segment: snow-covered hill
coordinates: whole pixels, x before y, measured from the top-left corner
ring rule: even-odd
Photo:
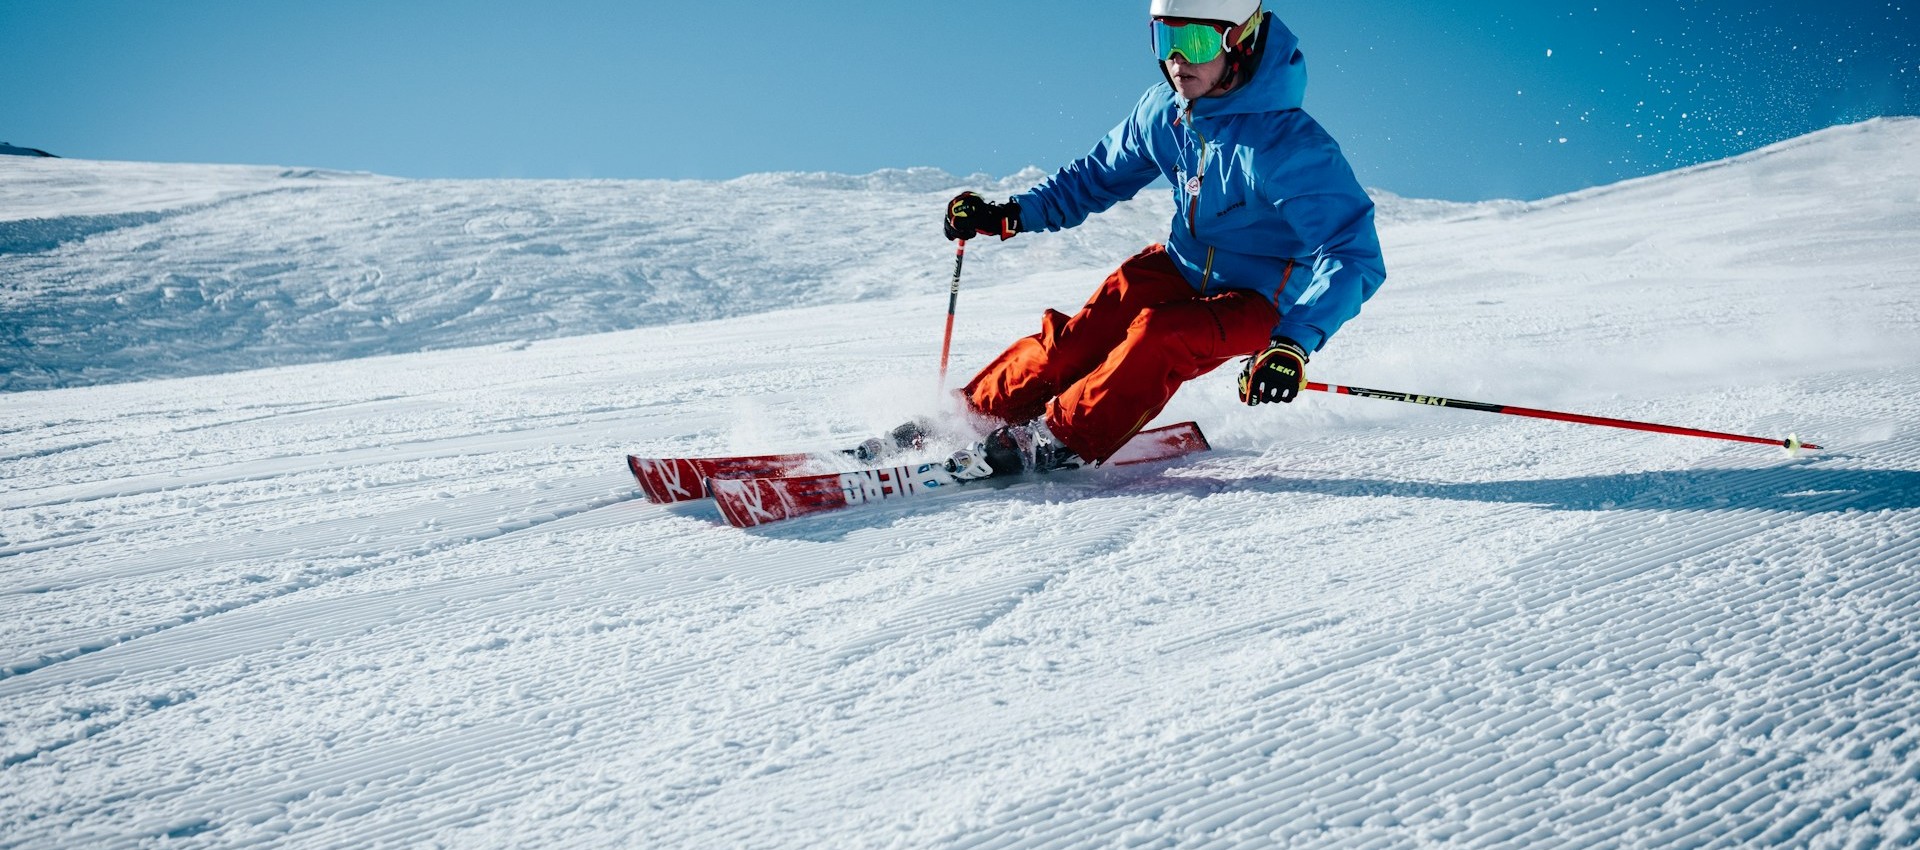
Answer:
[[[944,201],[963,186],[1005,196],[1040,179],[1037,170],[1000,180],[919,169],[852,177],[820,174],[757,175],[726,182],[600,181],[410,181],[309,170],[0,159],[0,307],[9,319],[0,337],[0,390],[19,390],[237,371],[242,369],[536,339],[744,315],[786,307],[891,299],[940,290],[950,270],[937,220]],[[1069,234],[975,253],[973,278],[1003,282],[1040,269],[1096,267],[1128,255],[1165,223],[1172,205],[1158,190]],[[1458,207],[1382,198],[1387,214],[1431,215]]]
[[[1542,201],[1461,207],[1387,198],[1388,286],[1309,368],[1322,380],[1771,435],[1796,431],[1833,451],[1796,460],[1776,450],[1322,396],[1277,409],[1236,407],[1225,371],[1187,387],[1162,418],[1200,420],[1216,451],[1180,462],[957,493],[739,533],[703,504],[662,509],[639,501],[619,455],[831,446],[931,407],[951,250],[924,221],[956,180],[932,173],[763,176],[720,184],[411,182],[359,175],[50,161],[0,162],[8,387],[108,381],[489,341],[482,347],[0,395],[0,846],[912,847],[1906,846],[1920,834],[1920,281],[1920,120],[1881,120],[1829,130],[1727,162]],[[953,357],[964,375],[1053,306],[1071,309],[1110,266],[1162,226],[1150,199],[1077,232],[971,249]]]

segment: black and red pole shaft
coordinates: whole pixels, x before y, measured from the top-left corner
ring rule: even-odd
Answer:
[[[1796,436],[1783,439],[1759,437],[1602,417],[1406,393],[1309,382],[1305,388],[1314,391],[1424,405],[1643,431],[1778,446],[1790,449],[1823,450],[1821,446],[1800,442]]]
[[[957,240],[954,270],[950,288],[950,296],[940,362],[940,390],[944,391],[949,360],[950,346],[954,325],[957,302],[964,259],[966,239]]]

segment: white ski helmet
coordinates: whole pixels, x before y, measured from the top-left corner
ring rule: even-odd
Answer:
[[[1260,0],[1151,0],[1151,15],[1156,18],[1164,17],[1214,21],[1237,25],[1247,22],[1260,8]]]

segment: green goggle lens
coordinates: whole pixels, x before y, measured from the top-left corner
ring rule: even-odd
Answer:
[[[1155,20],[1151,25],[1153,44],[1159,60],[1164,62],[1178,55],[1188,64],[1204,64],[1220,56],[1224,49],[1225,33],[1210,25],[1194,23],[1176,24]]]

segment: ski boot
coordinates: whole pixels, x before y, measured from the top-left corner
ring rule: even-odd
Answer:
[[[931,436],[931,423],[920,420],[913,420],[898,426],[884,436],[866,439],[851,452],[859,461],[870,464],[877,463],[905,453],[921,449]]]
[[[1052,435],[1041,418],[1028,424],[1003,426],[996,429],[971,447],[955,452],[945,464],[949,473],[963,480],[977,480],[983,478],[1032,472],[1045,473],[1084,466],[1085,462]]]

